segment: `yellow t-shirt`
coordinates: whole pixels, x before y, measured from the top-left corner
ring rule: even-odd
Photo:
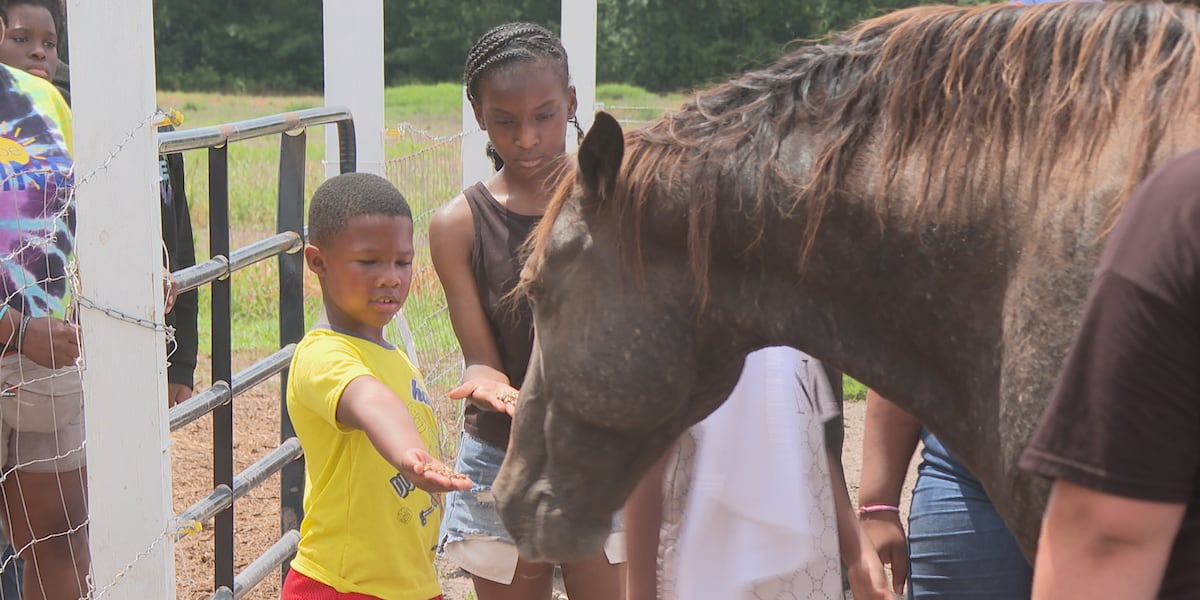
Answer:
[[[337,405],[346,386],[359,376],[372,376],[384,383],[405,401],[427,448],[436,448],[436,421],[420,374],[401,350],[325,329],[310,330],[298,346],[291,363],[286,402],[306,459],[305,510],[298,553],[290,567],[341,592],[354,592],[391,600],[428,600],[442,593],[432,561],[442,512],[441,498],[416,488],[379,455],[364,432],[347,428],[336,421]]]

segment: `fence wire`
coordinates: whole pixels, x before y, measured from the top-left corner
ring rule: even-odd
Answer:
[[[439,136],[406,124],[401,124],[385,132],[385,177],[400,189],[412,207],[414,218],[414,245],[416,252],[411,290],[403,311],[404,323],[391,328],[389,339],[413,352],[430,394],[435,400],[435,408],[441,429],[439,437],[441,455],[449,459],[454,457],[462,421],[462,401],[449,401],[448,392],[460,382],[463,365],[462,355],[450,321],[442,287],[433,268],[429,252],[428,226],[435,210],[460,193],[462,168],[461,153],[463,132],[445,136]]]

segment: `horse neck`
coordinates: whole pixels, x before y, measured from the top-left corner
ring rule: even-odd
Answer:
[[[999,376],[993,353],[1000,340],[1001,317],[1010,256],[1007,232],[983,223],[996,223],[995,218],[962,227],[906,228],[881,220],[869,203],[861,198],[844,198],[826,210],[808,255],[801,261],[800,252],[806,221],[801,211],[766,224],[756,245],[749,245],[748,235],[760,235],[753,223],[739,223],[736,210],[722,216],[722,239],[740,250],[714,250],[715,259],[707,314],[718,331],[731,332],[746,349],[772,344],[795,346],[871,385],[883,394],[911,400],[917,413],[932,409],[932,402],[952,398],[980,398]]]

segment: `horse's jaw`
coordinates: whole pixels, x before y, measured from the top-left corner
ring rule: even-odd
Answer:
[[[498,510],[505,525],[517,545],[522,558],[538,562],[569,563],[593,558],[599,553],[612,529],[612,517],[646,468],[637,465],[639,455],[647,453],[657,456],[664,448],[652,449],[635,444],[619,442],[620,436],[591,427],[582,426],[568,418],[544,417],[545,412],[537,407],[538,398],[527,380],[514,424],[509,451],[494,486]]]
[[[582,561],[597,556],[612,528],[611,514],[606,518],[580,518],[566,513],[552,482],[555,478],[532,472],[524,459],[506,459],[506,469],[497,479],[494,486],[499,512],[523,559],[536,562],[567,563]]]
[[[499,513],[524,560],[567,564],[597,557],[612,531],[613,517],[647,471],[682,431],[703,416],[700,412],[686,413],[672,401],[686,402],[686,396],[663,384],[652,389],[636,383],[644,379],[630,375],[619,380],[599,371],[566,367],[573,376],[547,377],[543,355],[552,357],[555,366],[574,365],[565,349],[549,354],[539,333],[514,420],[507,454],[493,487]],[[662,411],[672,417],[652,420],[649,415]],[[625,412],[615,411],[616,403],[627,404]]]

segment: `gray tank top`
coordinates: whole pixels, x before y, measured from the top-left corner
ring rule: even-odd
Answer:
[[[533,346],[533,328],[532,309],[526,299],[504,299],[518,282],[523,263],[520,248],[541,217],[514,213],[500,204],[481,182],[463,191],[473,215],[474,235],[471,264],[480,299],[499,350],[502,367],[515,388],[521,388]],[[511,418],[505,414],[484,410],[467,402],[464,414],[464,428],[468,434],[500,449],[506,449],[511,425]]]

